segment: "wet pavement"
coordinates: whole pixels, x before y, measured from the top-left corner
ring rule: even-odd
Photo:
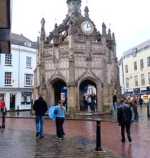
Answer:
[[[104,150],[109,152],[105,152],[97,154],[98,153],[94,152],[95,147],[96,123],[92,121],[80,121],[66,120],[64,125],[66,136],[65,140],[61,142],[57,142],[55,135],[55,123],[49,120],[45,120],[45,138],[40,140],[36,140],[34,131],[35,125],[34,119],[25,119],[7,118],[6,127],[5,131],[0,133],[0,152],[3,157],[4,158],[16,157],[17,158],[28,158],[32,157],[37,158],[49,158],[47,157],[54,158],[56,157],[61,158],[78,158],[82,157],[91,158],[109,158],[113,157],[111,152],[116,156],[124,158],[149,158],[150,156],[150,121],[147,117],[147,113],[146,108],[140,109],[139,110],[140,117],[139,122],[134,122],[132,125],[132,137],[133,141],[130,145],[128,141],[123,145],[120,140],[121,139],[120,134],[120,129],[118,125],[115,121],[106,121],[102,122],[102,145]]]
[[[45,121],[45,135],[43,139],[40,139],[35,137],[34,126],[34,120],[32,119],[21,119],[9,118],[5,121],[7,121],[7,125],[6,129],[0,129],[0,157],[5,158],[9,158],[13,157],[18,158],[117,158],[116,156],[112,156],[112,154],[109,150],[102,152],[95,152],[95,140],[91,139],[92,135],[88,138],[88,132],[82,130],[80,125],[82,125],[82,128],[93,124],[86,122],[87,124],[84,122],[79,123],[71,121],[67,121],[65,124],[65,128],[66,136],[64,140],[59,140],[56,138],[55,131],[55,123],[48,120]],[[78,131],[80,128],[80,134]]]

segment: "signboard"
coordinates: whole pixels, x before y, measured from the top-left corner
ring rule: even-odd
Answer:
[[[10,22],[11,24],[10,19],[10,0],[0,0],[0,53],[10,53],[10,30],[11,26]]]

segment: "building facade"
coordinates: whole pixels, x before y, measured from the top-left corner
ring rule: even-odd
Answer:
[[[119,64],[120,74],[120,79],[122,91],[123,94],[132,95],[137,95],[150,94],[150,40],[147,41],[142,43],[125,52],[123,56],[120,60]]]
[[[51,105],[56,104],[62,98],[66,104],[68,112],[86,111],[88,110],[88,106],[90,106],[92,111],[94,105],[94,111],[98,111],[98,112],[110,110],[112,103],[112,95],[119,92],[119,70],[116,55],[116,45],[114,33],[111,33],[110,29],[107,30],[106,26],[103,22],[101,34],[97,29],[94,23],[89,16],[89,8],[85,6],[84,15],[81,14],[81,0],[67,0],[68,10],[66,17],[60,25],[55,24],[54,29],[47,36],[45,33],[45,22],[44,17],[41,21],[41,33],[39,41],[39,46],[37,62],[37,66],[35,72],[34,99],[39,94],[44,96],[50,106]]]
[[[11,54],[0,54],[0,79],[1,77],[0,84],[0,95],[3,96],[8,110],[25,109],[31,109],[32,90],[32,86],[33,82],[32,83],[33,78],[33,74],[36,64],[36,57],[37,47],[35,42],[33,42],[22,35],[15,34],[11,34]]]

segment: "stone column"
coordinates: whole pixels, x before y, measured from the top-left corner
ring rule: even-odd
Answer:
[[[77,101],[76,96],[76,89],[75,85],[71,84],[69,85],[68,86],[68,111],[70,115],[74,115],[74,114],[77,110],[76,106],[77,104],[76,99]]]
[[[102,112],[103,110],[103,90],[100,82],[97,86],[97,110],[98,112]]]
[[[49,84],[47,87],[47,103],[50,105],[54,105],[54,89],[52,85],[53,84]]]
[[[103,111],[106,112],[110,112],[111,108],[111,99],[112,95],[110,95],[110,85],[105,84],[103,92],[103,96],[104,102]]]

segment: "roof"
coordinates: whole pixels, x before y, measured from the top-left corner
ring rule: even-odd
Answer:
[[[36,49],[37,47],[37,42],[34,42],[29,39],[22,34],[11,33],[11,44],[13,44],[27,47],[34,48]]]
[[[135,54],[143,50],[150,48],[150,40],[148,40],[130,49],[129,50],[124,52],[123,54],[124,58],[126,56]]]

